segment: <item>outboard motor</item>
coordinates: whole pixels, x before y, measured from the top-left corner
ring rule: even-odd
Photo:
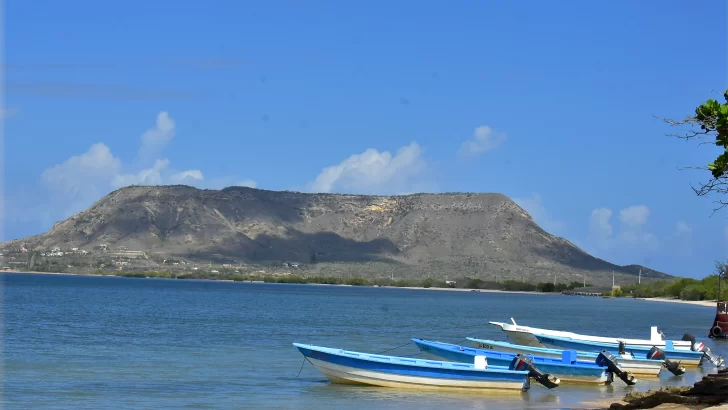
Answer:
[[[533,378],[541,384],[550,389],[560,386],[560,379],[557,377],[547,373],[543,373],[534,366],[532,360],[521,354],[517,354],[512,361],[509,367],[512,370],[529,370],[529,377]]]
[[[690,334],[685,333],[681,340],[691,342],[691,350],[698,352],[703,352],[704,356],[712,363],[717,367],[721,367],[725,364],[724,360],[721,356],[717,356],[713,354],[711,350],[703,343],[697,341],[695,337]]]
[[[618,352],[620,356],[625,355],[626,353],[626,345],[624,341],[619,341]]]
[[[606,367],[611,373],[616,375],[628,385],[632,385],[636,384],[637,380],[635,376],[631,372],[625,371],[618,366],[617,359],[610,353],[606,350],[601,351],[596,360],[596,364],[599,366]]]
[[[684,374],[686,370],[685,367],[681,366],[679,361],[677,362],[672,361],[665,356],[664,352],[654,345],[647,354],[647,359],[656,360],[662,360],[663,362],[662,366],[675,375],[680,375]]]

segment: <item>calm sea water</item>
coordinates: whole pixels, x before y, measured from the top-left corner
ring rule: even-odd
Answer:
[[[3,289],[4,371],[3,408],[275,408],[418,409],[579,408],[586,402],[620,398],[633,389],[617,381],[612,387],[561,387],[551,391],[534,384],[529,392],[507,396],[474,394],[413,392],[393,389],[332,385],[304,359],[290,343],[294,341],[375,353],[405,345],[387,354],[417,356],[418,350],[408,342],[412,336],[463,344],[465,336],[504,339],[502,332],[486,322],[490,320],[508,321],[511,316],[523,324],[595,334],[648,338],[650,325],[659,325],[670,338],[680,338],[685,331],[702,338],[713,320],[714,308],[643,301],[562,296],[318,286],[47,275],[2,274]],[[639,380],[638,390],[691,383],[710,368],[679,378],[664,376],[658,381]],[[726,354],[728,344],[706,342],[715,350]]]

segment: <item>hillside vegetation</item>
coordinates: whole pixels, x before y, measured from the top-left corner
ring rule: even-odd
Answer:
[[[217,190],[202,190],[186,186],[132,186],[112,192],[84,211],[56,224],[45,234],[0,244],[6,255],[22,251],[35,258],[29,266],[80,271],[114,269],[135,271],[203,269],[220,271],[214,267],[237,266],[239,272],[273,272],[303,276],[351,277],[356,276],[371,279],[443,280],[468,277],[499,283],[508,280],[523,282],[581,282],[585,279],[594,284],[611,284],[613,270],[620,284],[634,283],[639,268],[652,279],[671,278],[666,274],[635,265],[619,266],[590,255],[567,240],[550,234],[539,227],[527,212],[505,195],[484,193],[420,194],[400,196],[376,196],[280,192],[240,187]],[[62,258],[51,251],[55,246],[66,252]],[[13,255],[13,262],[22,265],[24,255]],[[67,259],[69,250],[74,250],[74,259]],[[135,257],[129,259],[130,252],[138,252]],[[170,268],[170,260],[178,261]]]

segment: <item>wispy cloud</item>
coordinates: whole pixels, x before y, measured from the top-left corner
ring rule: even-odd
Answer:
[[[125,61],[77,62],[63,62],[59,61],[45,62],[26,62],[14,63],[12,62],[3,64],[4,70],[10,72],[57,70],[97,70],[128,69],[138,67],[153,67],[160,68],[214,70],[229,69],[245,67],[252,63],[248,60],[240,58],[216,57],[204,57],[180,59],[172,58],[140,58],[130,57],[123,60]]]
[[[549,213],[543,203],[542,197],[537,193],[533,193],[530,197],[522,198],[514,198],[514,201],[530,215],[538,225],[548,232],[554,234],[558,234],[562,233],[565,227],[565,222],[554,219]]]
[[[496,132],[488,126],[480,126],[475,129],[473,133],[473,138],[464,142],[461,146],[459,153],[460,156],[469,157],[476,156],[488,152],[497,148],[504,142],[506,138],[505,134]]]
[[[647,225],[650,213],[649,208],[645,205],[634,205],[620,210],[618,214],[619,230],[615,233],[611,220],[613,213],[611,209],[605,208],[594,209],[591,213],[589,221],[589,238],[591,243],[603,250],[608,250],[618,248],[628,248],[632,250],[644,250],[655,251],[658,246],[658,241],[655,235],[647,230]]]
[[[244,180],[236,182],[238,183],[233,184],[233,186],[237,186],[254,188],[258,187],[256,181],[248,179],[249,180]]]
[[[151,159],[156,158],[171,141],[175,134],[175,123],[170,117],[168,113],[163,111],[157,115],[155,126],[149,129],[142,134],[140,138],[141,142],[138,156],[138,160],[144,163]]]
[[[31,83],[6,83],[5,88],[8,93],[51,97],[80,98],[114,100],[186,100],[194,97],[190,92],[179,90],[161,89],[141,88],[122,85],[101,84],[64,83],[44,82],[33,82]]]

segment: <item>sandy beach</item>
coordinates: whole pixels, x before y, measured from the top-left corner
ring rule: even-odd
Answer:
[[[716,307],[716,300],[690,301],[677,299],[667,298],[636,298],[634,299],[656,302],[666,302],[687,304],[710,307]]]
[[[438,288],[432,287],[428,288],[420,287],[399,287],[383,286],[386,288],[402,289],[419,290],[426,290],[449,291],[467,292],[500,293],[529,294],[536,295],[552,295],[556,293],[535,292],[529,291],[510,291],[490,289],[476,289],[454,288]]]

